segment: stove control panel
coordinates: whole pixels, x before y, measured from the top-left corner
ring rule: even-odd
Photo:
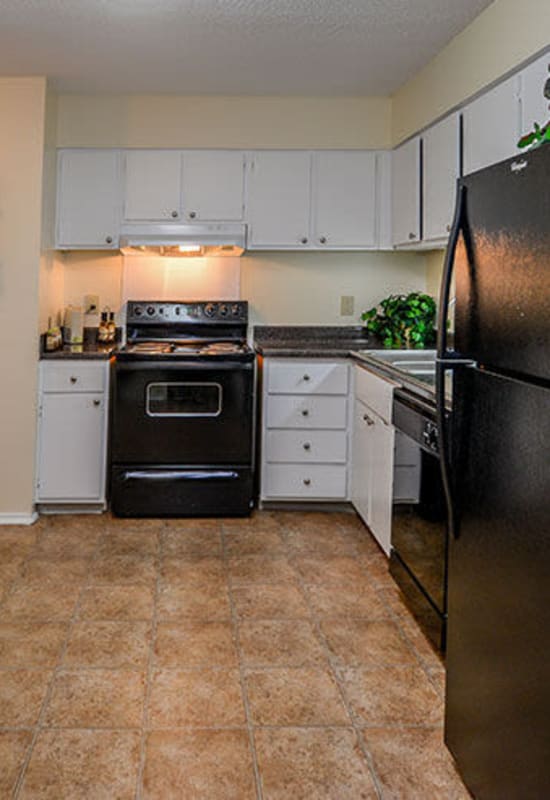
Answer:
[[[233,322],[241,324],[248,322],[248,302],[243,301],[166,302],[154,301],[128,301],[126,319],[127,323],[208,323]]]

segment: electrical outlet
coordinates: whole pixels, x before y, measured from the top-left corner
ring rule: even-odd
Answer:
[[[84,298],[84,314],[95,315],[99,314],[99,295],[91,294],[87,294]]]
[[[354,296],[340,296],[340,316],[353,316],[354,312]]]

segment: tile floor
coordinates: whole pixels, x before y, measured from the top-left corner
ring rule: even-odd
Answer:
[[[442,742],[444,668],[399,598],[380,551],[360,521],[352,514],[259,512],[249,520],[120,520],[105,516],[43,517],[32,529],[0,528],[0,798],[191,800],[348,800],[378,798],[404,800],[456,800],[468,798]]]

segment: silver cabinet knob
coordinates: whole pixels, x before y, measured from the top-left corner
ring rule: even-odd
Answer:
[[[101,401],[98,399],[94,399],[93,404],[95,407],[99,407],[101,405]]]
[[[197,215],[198,214],[194,211],[190,211],[189,214],[189,218],[191,219],[195,219]]]
[[[306,237],[302,237],[300,241],[304,245],[308,243],[308,238]]]
[[[308,381],[310,380],[310,376],[308,374],[304,374],[303,379],[304,381]]]
[[[71,384],[75,384],[77,382],[78,378],[75,376],[71,376],[70,379]]]
[[[370,426],[374,425],[374,420],[371,419],[368,414],[364,414],[363,416],[363,420],[367,423],[368,426]]]
[[[328,239],[324,236],[322,236],[319,238],[319,242],[322,244],[326,244],[327,240]]]
[[[448,234],[451,230],[451,226],[452,225],[448,224],[446,226],[446,232],[448,232]]]
[[[111,236],[106,236],[105,241],[107,244],[111,244],[113,241],[113,237]]]
[[[305,442],[304,444],[303,442],[303,448],[305,451],[309,451],[311,449],[311,445],[309,442]]]
[[[307,478],[303,479],[303,483],[306,487],[307,486],[311,485],[311,479]]]
[[[409,240],[414,240],[416,238],[416,234],[413,232],[409,232],[408,236]]]
[[[173,210],[171,213],[171,217],[173,218],[177,218],[179,215],[178,211],[177,210]]]
[[[303,417],[305,417],[309,416],[309,410],[305,409],[301,411]]]

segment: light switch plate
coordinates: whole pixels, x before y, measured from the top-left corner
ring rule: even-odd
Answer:
[[[340,296],[340,316],[353,316],[354,312],[354,296]]]
[[[84,313],[90,315],[95,315],[99,314],[99,295],[93,294],[88,294],[84,296]]]

